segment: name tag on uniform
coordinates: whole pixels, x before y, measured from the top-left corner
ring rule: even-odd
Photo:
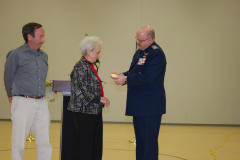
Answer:
[[[139,60],[137,64],[138,65],[144,65],[144,64],[146,60],[146,58],[139,58]]]

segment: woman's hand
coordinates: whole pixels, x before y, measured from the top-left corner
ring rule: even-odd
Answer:
[[[100,102],[104,104],[104,107],[108,107],[110,104],[110,100],[109,99],[105,97],[101,97],[101,98]]]

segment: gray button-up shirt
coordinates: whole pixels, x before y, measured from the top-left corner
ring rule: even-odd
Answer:
[[[5,65],[4,80],[5,86],[7,93],[8,97],[23,95],[30,96],[45,96],[46,80],[46,78],[48,70],[48,57],[46,53],[39,49],[40,50],[31,50],[27,44],[25,42],[25,44],[16,49],[13,50],[8,53]]]

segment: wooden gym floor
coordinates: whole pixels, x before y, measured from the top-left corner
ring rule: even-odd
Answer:
[[[240,126],[197,126],[175,125],[162,125],[160,130],[159,139],[159,160],[240,160]],[[103,160],[135,160],[135,144],[129,142],[134,135],[133,126],[130,124],[126,124],[104,123],[104,132],[103,155]],[[0,160],[11,160],[11,121],[0,121]],[[52,160],[60,160],[60,123],[56,122],[51,122],[50,139],[53,149]],[[27,140],[25,148],[24,160],[36,160],[36,148],[35,141],[30,142]]]

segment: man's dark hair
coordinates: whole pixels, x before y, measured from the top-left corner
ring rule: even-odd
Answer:
[[[41,28],[43,26],[41,24],[33,22],[30,23],[26,24],[25,24],[22,29],[22,31],[23,37],[26,43],[28,42],[28,38],[27,35],[29,34],[33,37],[36,35],[34,33],[35,29]]]

